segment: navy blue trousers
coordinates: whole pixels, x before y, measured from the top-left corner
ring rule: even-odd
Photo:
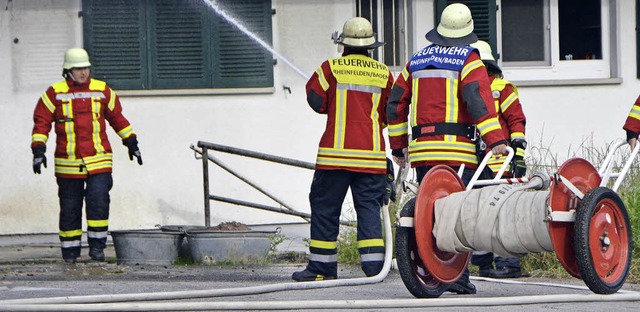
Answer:
[[[495,268],[498,269],[509,268],[513,268],[520,269],[521,267],[519,258],[507,258],[499,256],[494,257],[493,253],[489,252],[489,253],[477,255],[478,254],[473,254],[471,258],[471,264],[475,265],[482,269],[492,268],[495,260]]]
[[[357,216],[357,237],[362,269],[367,276],[378,274],[382,268],[384,260],[384,244],[382,238],[382,229],[380,211],[386,190],[386,174],[373,174],[340,170],[316,170],[314,176],[309,196],[311,209],[310,246],[310,259],[307,269],[313,273],[337,277],[337,239],[339,232],[339,223],[342,206],[348,190],[350,187]]]
[[[89,246],[101,249],[105,247],[107,238],[110,197],[109,192],[112,187],[113,182],[111,173],[100,173],[102,174],[90,175],[83,179],[57,178],[57,183],[59,187],[58,192],[60,207],[59,224],[61,247],[63,259],[80,257],[81,246],[83,206],[83,200],[86,204],[87,233]]]

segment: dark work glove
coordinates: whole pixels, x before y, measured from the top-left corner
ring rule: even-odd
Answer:
[[[141,156],[141,154],[138,147],[138,142],[136,138],[135,137],[131,137],[124,140],[123,139],[123,144],[128,147],[128,152],[130,160],[133,160],[133,157],[136,157],[139,165],[142,165],[143,163]]]
[[[520,156],[514,156],[513,161],[512,159],[511,166],[512,176],[515,178],[520,178],[525,176],[527,168],[526,165],[524,158]]]
[[[33,159],[33,170],[34,174],[40,174],[41,172],[41,165],[44,165],[45,169],[47,166],[47,162],[45,154],[46,149],[46,145],[37,145],[34,147],[32,147]]]
[[[511,165],[511,170],[513,178],[520,178],[526,176],[526,164],[524,160],[524,156],[527,145],[526,141],[522,139],[514,139],[511,144],[515,150],[515,154],[512,160]]]
[[[395,202],[396,199],[396,195],[394,185],[394,176],[395,176],[393,164],[392,160],[388,158],[386,159],[387,163],[386,184],[386,189],[384,197],[384,200],[383,204],[387,204],[391,201]]]
[[[404,154],[403,149],[393,149],[392,151],[392,155],[398,157],[404,157]]]

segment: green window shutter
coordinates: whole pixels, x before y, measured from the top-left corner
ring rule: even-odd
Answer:
[[[215,35],[212,43],[215,54],[213,62],[214,74],[214,87],[222,88],[239,87],[268,87],[273,86],[273,55],[250,37],[220,16],[214,14],[213,25]],[[224,1],[218,1],[221,7],[230,15],[238,19],[247,29],[269,45],[272,43],[271,1],[249,1],[228,0]]]
[[[122,90],[228,88],[273,87],[273,56],[264,48],[217,14],[203,1],[165,0],[82,0],[85,49],[90,53],[93,78],[107,81],[112,88]],[[216,3],[226,12],[241,21],[243,25],[269,45],[272,41],[271,0],[220,0]]]
[[[487,41],[492,47],[493,51],[497,51],[497,39],[496,32],[497,34],[496,21],[496,10],[497,10],[495,1],[483,0],[438,0],[435,2],[436,8],[435,10],[436,14],[436,23],[439,23],[441,14],[446,6],[453,3],[462,3],[468,6],[471,11],[474,22],[474,32],[478,37],[481,40]]]
[[[155,5],[155,9],[149,10],[149,67],[154,69],[151,72],[151,89],[211,88],[211,54],[209,42],[211,35],[211,29],[209,25],[208,10],[202,2],[171,0],[158,0],[150,3],[150,5]]]
[[[130,89],[146,89],[147,73],[145,45],[146,35],[144,21],[144,11],[143,2],[136,0],[98,1],[83,0],[83,15],[84,41],[85,47],[90,56],[92,76],[97,79],[106,81],[112,88],[121,90]]]

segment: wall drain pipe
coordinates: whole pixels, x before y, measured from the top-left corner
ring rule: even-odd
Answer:
[[[171,300],[218,297],[260,294],[280,291],[313,289],[331,287],[352,286],[379,283],[385,279],[390,270],[393,250],[392,245],[392,236],[388,205],[384,205],[382,208],[385,238],[385,255],[383,267],[380,273],[374,276],[357,278],[306,282],[297,282],[235,288],[167,292],[144,293],[78,296],[0,300],[0,305],[4,311],[9,305],[17,309],[24,304],[23,308],[32,307],[36,310],[41,310],[50,305],[54,305],[59,308],[64,306],[59,304],[85,304],[142,301]],[[178,310],[192,310],[189,308],[181,308]],[[84,306],[75,309],[85,310]],[[126,309],[130,311],[133,306]],[[31,311],[27,309],[21,311]],[[154,307],[149,309],[156,310]],[[53,309],[59,311],[65,310]]]

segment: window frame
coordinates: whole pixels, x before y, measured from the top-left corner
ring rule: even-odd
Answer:
[[[503,6],[501,0],[496,0],[497,4],[496,17],[496,45],[498,53],[497,53],[499,65],[506,67],[523,67],[550,66],[552,62],[551,43],[552,40],[550,28],[551,20],[549,6],[550,0],[543,0],[542,14],[543,16],[543,28],[544,60],[538,61],[506,61],[501,57],[503,49],[503,26],[504,24],[502,18]]]
[[[549,42],[549,46],[545,53],[549,53],[550,57],[550,64],[546,65],[534,65],[528,66],[514,62],[503,62],[499,59],[499,65],[501,65],[505,76],[512,80],[541,80],[550,79],[559,80],[582,79],[605,79],[613,77],[611,68],[615,65],[615,60],[612,56],[611,49],[611,41],[613,36],[615,39],[615,29],[611,29],[611,15],[610,1],[606,0],[601,0],[601,10],[600,14],[601,22],[601,29],[602,59],[590,60],[564,60],[560,53],[559,17],[558,6],[558,0],[545,0],[544,13],[548,15],[549,20],[549,24],[544,27],[548,30]],[[501,39],[502,35],[500,31],[497,34],[499,40],[498,51],[501,51],[501,46],[503,43]],[[500,21],[501,10],[497,12],[496,18],[500,27],[504,26]],[[499,4],[504,0],[497,0]]]
[[[375,59],[384,63],[393,71],[401,71],[409,60],[414,50],[413,35],[413,0],[356,0],[354,3],[356,16],[361,16],[368,19],[371,23],[378,40],[385,42],[384,46],[373,51],[372,56]],[[396,31],[391,36],[392,40],[387,40],[387,31]],[[403,20],[396,19],[399,15]]]
[[[545,26],[548,30],[549,46],[545,53],[549,53],[550,59],[550,64],[541,64],[537,62],[503,62],[501,58],[497,60],[506,78],[512,81],[518,81],[520,85],[542,85],[606,83],[618,83],[622,80],[617,76],[619,71],[617,67],[618,49],[616,19],[616,11],[619,3],[615,0],[601,0],[601,27],[602,59],[594,60],[576,60],[566,61],[560,59],[559,44],[559,29],[558,4],[558,0],[545,0],[545,14],[548,14],[549,24]],[[496,56],[500,56],[502,49],[502,32],[501,9],[502,1],[514,1],[512,0],[435,0],[435,19],[438,23],[442,11],[449,3],[460,2],[467,4],[472,11],[477,28],[480,20],[474,12],[472,5],[478,5],[482,3],[490,6],[495,3],[496,11],[489,10],[488,23],[496,25],[494,35],[487,38],[479,35],[480,39],[488,41],[491,45]]]

